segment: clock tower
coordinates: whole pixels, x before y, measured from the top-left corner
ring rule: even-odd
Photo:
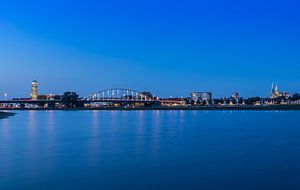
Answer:
[[[35,79],[33,82],[32,80],[31,94],[31,99],[33,100],[37,100],[38,98],[38,83]]]

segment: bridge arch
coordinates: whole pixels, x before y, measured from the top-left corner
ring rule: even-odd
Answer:
[[[138,101],[150,101],[154,99],[154,98],[142,93],[135,90],[123,88],[111,88],[113,89],[108,89],[99,91],[90,95],[86,97],[84,97],[84,100],[94,100],[92,101],[99,100],[119,100]]]

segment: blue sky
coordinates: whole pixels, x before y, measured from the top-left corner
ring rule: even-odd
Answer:
[[[205,1],[187,0],[183,1],[159,0],[146,1],[136,0],[79,1],[47,0],[42,1],[34,0],[14,0],[6,1],[2,0],[0,6],[0,96],[6,92],[11,96],[28,96],[32,79],[39,80],[41,93],[58,93],[69,90],[76,91],[83,96],[105,88],[120,87],[151,91],[161,96],[188,96],[191,91],[213,91],[215,97],[228,96],[235,90],[245,97],[257,95],[267,96],[272,82],[278,82],[282,89],[292,92],[300,92],[300,24],[299,2],[290,0],[282,1],[275,0],[271,1],[255,0],[249,1],[219,0]]]

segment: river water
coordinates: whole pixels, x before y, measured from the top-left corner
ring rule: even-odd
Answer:
[[[0,120],[0,190],[11,190],[28,189],[32,190],[99,189],[107,190],[122,189],[136,190],[149,189],[176,189],[199,190],[240,189],[244,190],[261,189],[265,190],[300,189],[300,112],[294,111],[284,111],[280,112],[272,111],[22,111],[15,116],[7,119]]]

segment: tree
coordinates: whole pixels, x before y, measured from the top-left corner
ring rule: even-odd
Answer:
[[[229,105],[231,101],[230,99],[226,99],[225,101],[227,105]]]
[[[236,105],[237,104],[237,100],[236,99],[232,99],[231,101],[233,105]]]
[[[65,92],[62,97],[62,103],[65,107],[70,108],[74,108],[83,106],[81,104],[81,103],[78,102],[79,95],[77,93],[73,92]]]
[[[295,101],[300,100],[300,94],[296,93],[294,95],[293,93],[292,100]]]
[[[214,99],[213,102],[213,104],[217,105],[222,104],[224,104],[225,100],[223,99]]]
[[[260,102],[261,100],[261,98],[259,97],[253,97],[249,98],[245,101],[247,105],[253,105],[257,102]]]
[[[240,104],[240,105],[244,103],[244,99],[241,97],[240,99],[239,97],[238,104]]]
[[[195,105],[195,101],[193,99],[189,98],[186,99],[186,104]]]
[[[201,105],[207,105],[208,104],[207,100],[202,100]]]
[[[61,100],[62,98],[62,96],[58,95],[56,95],[52,98],[55,100]]]

